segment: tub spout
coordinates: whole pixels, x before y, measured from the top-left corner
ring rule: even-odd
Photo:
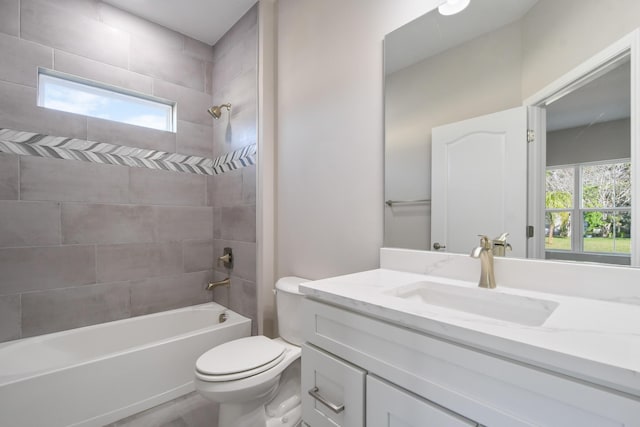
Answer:
[[[230,285],[230,277],[229,279],[228,277],[224,279],[219,281],[211,282],[208,284],[207,289],[208,290],[212,290],[219,286],[225,286],[229,287]]]

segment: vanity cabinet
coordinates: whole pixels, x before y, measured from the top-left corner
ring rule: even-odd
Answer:
[[[306,342],[302,358],[303,394],[303,419],[311,427],[336,426],[422,426],[452,427],[465,426],[510,427],[527,426],[640,427],[640,399],[635,397],[554,372],[550,367],[540,368],[480,349],[459,344],[446,339],[448,325],[441,325],[442,335],[435,336],[328,304],[305,298],[303,326]],[[318,385],[318,379],[325,382],[329,398],[345,406],[344,412],[360,416],[328,419],[326,410],[306,392]],[[357,396],[351,403],[339,399]]]
[[[368,375],[366,383],[366,411],[367,427],[477,427],[478,424],[433,403],[414,395],[372,375]]]
[[[303,345],[302,352],[302,376],[301,380],[303,411],[303,418],[308,425],[315,427],[327,427],[344,426],[365,427],[364,414],[365,381],[366,371],[325,352],[314,348],[309,345]]]

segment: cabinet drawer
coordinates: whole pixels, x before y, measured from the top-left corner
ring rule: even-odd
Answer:
[[[331,355],[304,343],[302,350],[302,389],[303,421],[312,427],[338,426],[351,427],[360,427],[364,426],[365,371]]]
[[[477,427],[476,423],[437,405],[407,392],[369,374],[367,378],[366,416],[367,420],[367,427]]]

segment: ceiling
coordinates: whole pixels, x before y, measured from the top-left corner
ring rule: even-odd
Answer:
[[[628,59],[603,75],[546,106],[547,113],[547,131],[551,131],[595,124],[630,117],[631,108],[630,63]]]
[[[460,13],[449,16],[443,16],[436,10],[431,11],[387,35],[385,39],[385,71],[387,75],[416,63],[488,32],[520,19],[538,0],[471,0],[469,6]]]
[[[146,19],[201,41],[209,45],[214,45],[258,0],[119,0],[102,0],[107,3]]]

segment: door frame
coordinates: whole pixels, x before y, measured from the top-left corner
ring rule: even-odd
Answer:
[[[523,106],[543,107],[547,104],[590,82],[607,71],[609,66],[627,55],[630,59],[631,77],[631,112],[630,116],[631,154],[631,237],[631,266],[640,267],[640,121],[638,115],[640,111],[640,28],[633,31],[590,58],[525,100]],[[542,129],[535,129],[536,137],[529,147],[528,194],[528,210],[529,224],[534,226],[536,231],[529,245],[529,256],[544,259],[544,232],[540,232],[544,227],[545,187],[543,178],[546,173],[546,123]],[[542,122],[546,122],[544,116]]]

